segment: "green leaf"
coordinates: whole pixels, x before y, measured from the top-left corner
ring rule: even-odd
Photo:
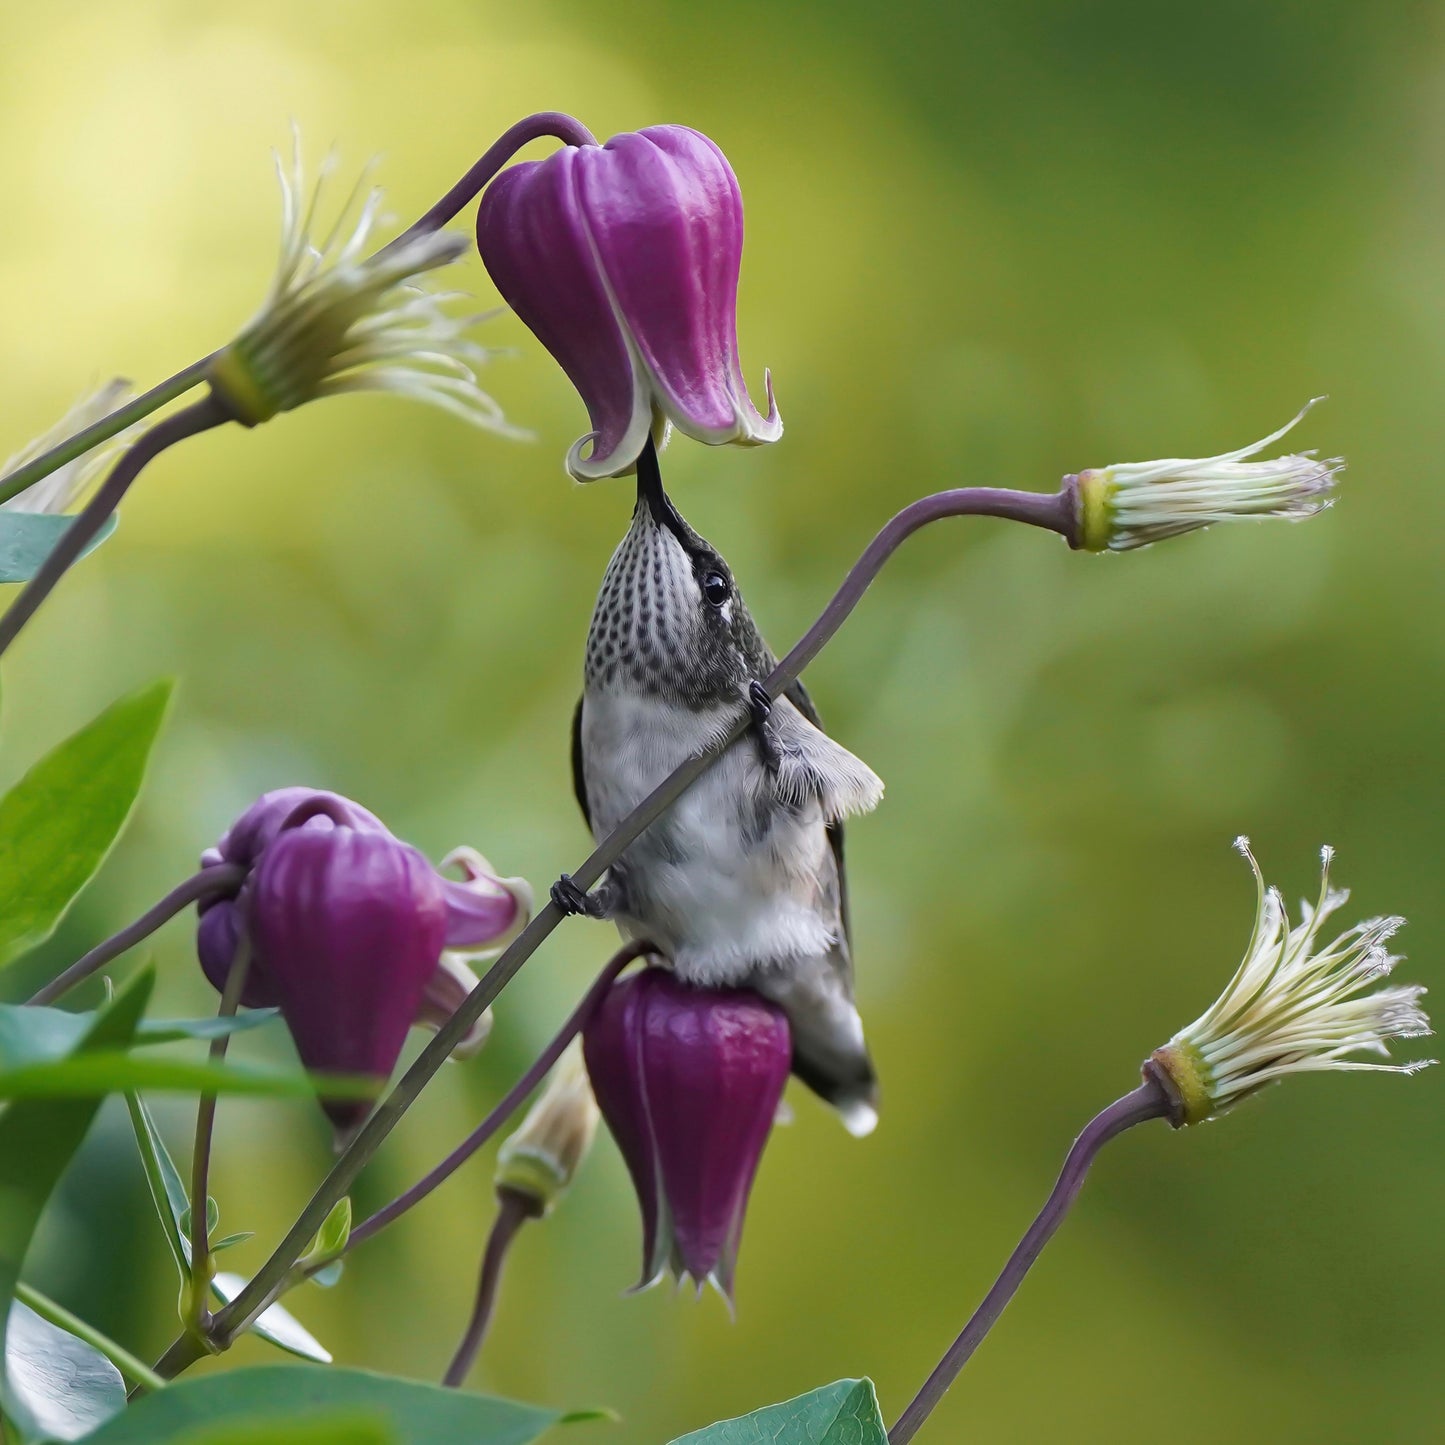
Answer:
[[[239,1064],[220,1064],[140,1057],[122,1050],[85,1051],[62,1059],[0,1070],[0,1098],[42,1098],[88,1096],[141,1089],[271,1097],[312,1097],[320,1088],[333,1097],[372,1097],[376,1091],[376,1080],[338,1076],[309,1076],[301,1072],[266,1069]]]
[[[31,579],[74,521],[72,516],[0,509],[0,583],[22,583]],[[80,554],[86,556],[112,534],[117,523],[117,515],[113,512]]]
[[[0,802],[0,967],[46,940],[110,851],[130,815],[173,688],[168,679],[119,700],[33,766]]]
[[[872,1382],[866,1379],[844,1379],[781,1404],[774,1405],[739,1418],[718,1423],[674,1440],[670,1445],[887,1445],[887,1436]]]
[[[98,1017],[95,1012],[72,1012],[55,1008],[0,1004],[0,1071],[65,1057],[72,1053]],[[277,1016],[279,1011],[267,1008],[233,1016],[186,1020],[143,1020],[134,1037],[135,1045],[163,1044],[188,1039],[210,1040],[265,1025]]]
[[[211,1252],[214,1254],[248,1241],[255,1236],[255,1231],[243,1231],[229,1234],[218,1240],[213,1240],[210,1245]]]
[[[400,1438],[382,1416],[346,1410],[339,1412],[329,1412],[302,1422],[278,1425],[275,1421],[231,1421],[177,1437],[176,1445],[400,1445]]]
[[[283,1365],[238,1369],[181,1380],[160,1393],[146,1396],[88,1438],[89,1445],[195,1445],[191,1430],[231,1416],[251,1427],[267,1421],[290,1429],[323,1411],[344,1408],[369,1412],[389,1426],[398,1445],[529,1445],[558,1420],[558,1412],[358,1370],[301,1365]],[[286,1438],[277,1432],[269,1441]]]
[[[330,1364],[333,1357],[288,1310],[279,1304],[274,1303],[265,1309],[249,1327],[251,1331],[290,1354],[321,1364]],[[229,1304],[249,1282],[245,1276],[221,1271],[215,1275],[211,1283],[212,1292],[225,1303]]]
[[[206,1203],[206,1236],[208,1243],[214,1235],[219,1223],[220,1212],[218,1202],[208,1195]],[[191,1210],[188,1202],[178,1223],[183,1235],[189,1240],[192,1232],[192,1223]]]
[[[5,1359],[4,1338],[16,1284],[30,1240],[52,1190],[85,1135],[99,1107],[100,1097],[26,1100],[11,1103],[0,1116],[0,1360]],[[123,1048],[134,1034],[152,990],[154,975],[148,970],[137,974],[97,1018],[80,1046],[82,1052]],[[23,1431],[35,1433],[30,1411],[0,1377],[0,1404]]]
[[[324,1288],[329,1288],[340,1280],[343,1268],[340,1258],[348,1243],[352,1221],[352,1204],[349,1196],[344,1196],[332,1209],[298,1263],[298,1267],[309,1267],[328,1261],[324,1267],[317,1270],[309,1276],[312,1282]]]
[[[186,1188],[143,1099],[135,1091],[127,1091],[125,1097],[150,1194],[183,1282],[190,1279],[188,1241],[180,1225],[181,1216],[190,1209]]]
[[[11,1304],[5,1343],[5,1369],[11,1401],[18,1402],[40,1434],[55,1440],[75,1441],[101,1425],[124,1408],[126,1393],[123,1377],[115,1366],[93,1346],[42,1317],[19,1300]]]

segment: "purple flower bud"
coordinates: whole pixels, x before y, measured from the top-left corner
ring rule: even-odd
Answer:
[[[594,429],[568,452],[567,468],[580,482],[631,472],[649,433],[660,438],[667,423],[706,444],[773,442],[783,430],[766,373],[769,413],[763,418],[748,396],[737,352],[736,302],[743,238],[742,194],[729,163],[712,140],[684,126],[665,125],[613,137],[604,146],[565,146],[543,161],[517,164],[504,171],[482,195],[476,233],[482,260],[506,301],[557,360],[582,396]]]
[[[748,1195],[790,1070],[792,1048],[788,1023],[781,1009],[748,990],[691,988],[667,970],[653,967],[618,982],[583,1031],[585,1059],[599,1107],[628,1165],[642,1210],[644,1234],[642,1288],[656,1281],[669,1264],[677,1277],[712,1282],[729,1301]]]
[[[249,885],[249,913],[257,954],[264,964],[303,1063],[312,1070],[371,1076],[380,1084],[389,1078],[441,955],[448,921],[440,877],[421,853],[382,830],[338,824],[329,828],[288,828],[267,845]],[[370,1109],[363,1101],[322,1099],[323,1107],[340,1130],[355,1127]]]

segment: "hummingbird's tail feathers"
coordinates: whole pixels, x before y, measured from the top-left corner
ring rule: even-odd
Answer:
[[[850,973],[843,950],[834,948],[829,954],[791,963],[787,968],[762,970],[750,981],[755,989],[781,1006],[788,1016],[792,1038],[792,1074],[839,1112],[845,1127],[857,1138],[872,1132],[878,1121],[879,1090],[876,1074],[864,1038],[862,1022],[852,998]]]
[[[869,812],[880,803],[885,786],[871,768],[806,719],[790,700],[783,698],[775,702],[772,718],[776,731],[779,755],[775,784],[780,796],[794,805],[817,798],[829,823],[854,814]]]

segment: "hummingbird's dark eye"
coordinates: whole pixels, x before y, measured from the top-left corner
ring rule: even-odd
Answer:
[[[701,584],[701,590],[706,601],[713,606],[720,606],[727,601],[731,593],[730,583],[721,573],[713,571],[704,575]]]

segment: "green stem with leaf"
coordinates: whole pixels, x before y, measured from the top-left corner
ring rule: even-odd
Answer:
[[[15,1297],[48,1322],[68,1332],[90,1345],[112,1362],[122,1374],[132,1382],[151,1390],[163,1389],[167,1382],[123,1347],[43,1294],[23,1282],[18,1282],[15,1287]]]

